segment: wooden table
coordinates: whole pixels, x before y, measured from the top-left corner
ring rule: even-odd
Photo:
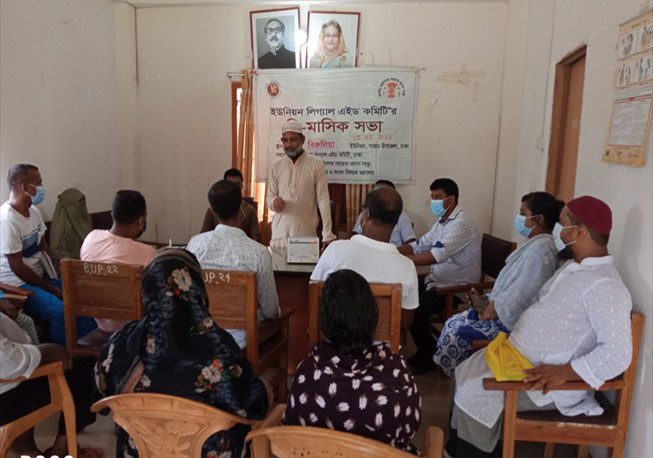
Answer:
[[[289,354],[288,373],[293,375],[298,364],[306,358],[309,350],[308,327],[308,286],[315,264],[290,264],[286,263],[287,255],[286,247],[269,247],[273,262],[273,268],[277,291],[282,312],[289,309],[295,310],[290,316],[289,329]]]

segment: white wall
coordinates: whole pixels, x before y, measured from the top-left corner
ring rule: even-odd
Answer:
[[[507,5],[507,17],[504,60],[500,131],[499,139],[492,221],[492,235],[511,240],[519,240],[519,236],[514,229],[515,204],[519,202],[521,196],[515,196],[515,190],[517,171],[517,163],[519,159],[519,129],[522,115],[523,91],[524,86],[526,37],[529,0],[510,0]]]
[[[436,177],[449,176],[457,180],[461,188],[461,203],[476,219],[481,230],[490,230],[501,99],[504,46],[507,7],[505,3],[345,4],[336,9],[361,11],[360,38],[361,64],[424,67],[420,75],[417,131],[416,184],[399,187],[419,235],[434,222],[427,205],[429,184]],[[208,6],[204,7],[138,8],[136,12],[138,51],[138,145],[141,187],[148,201],[149,219],[148,238],[186,240],[199,229],[207,205],[206,194],[208,188],[231,164],[230,82],[225,73],[249,67],[251,63],[249,11],[257,7]],[[437,81],[438,72],[461,69],[463,65],[485,74],[467,85]],[[301,26],[306,27],[307,8],[302,6]]]
[[[111,197],[120,182],[120,164],[118,152],[118,123],[114,34],[114,3],[109,0],[2,0],[0,7],[0,171],[1,177],[0,200],[5,201],[9,193],[4,179],[8,168],[19,162],[33,163],[40,168],[47,191],[45,202],[41,207],[47,220],[51,217],[58,194],[68,187],[77,187],[85,193],[90,212],[110,209]]]
[[[587,45],[587,52],[575,195],[591,194],[607,201],[613,210],[613,228],[609,248],[615,256],[616,264],[632,295],[635,310],[643,312],[647,317],[636,389],[633,401],[626,456],[634,458],[653,456],[653,445],[651,431],[653,427],[652,362],[653,299],[652,232],[653,209],[652,144],[647,145],[647,166],[639,168],[608,164],[600,160],[608,136],[611,118],[618,29],[620,24],[639,14],[640,0],[557,0],[548,2],[529,1],[524,85],[518,148],[519,154],[512,196],[505,196],[513,204],[512,213],[497,207],[495,221],[503,220],[517,211],[519,197],[528,191],[544,189],[551,124],[552,96],[556,63],[582,45]],[[513,157],[507,157],[498,170],[509,170],[513,165]]]

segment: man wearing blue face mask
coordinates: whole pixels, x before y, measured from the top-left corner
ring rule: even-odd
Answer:
[[[505,345],[517,352],[534,367],[524,370],[524,382],[531,385],[529,391],[519,391],[517,410],[556,410],[566,416],[601,415],[604,410],[590,390],[564,391],[555,389],[568,381],[582,381],[595,389],[627,370],[633,356],[631,321],[632,299],[616,268],[607,247],[612,227],[612,211],[606,203],[592,196],[582,196],[567,202],[553,231],[556,248],[570,257],[570,261],[560,268],[540,289],[536,302],[528,307],[517,320]],[[504,404],[504,392],[483,389],[482,379],[496,376],[486,358],[486,349],[481,349],[456,368],[454,404],[451,417],[447,454],[453,457],[477,458],[499,456]]]
[[[10,168],[7,174],[7,181],[10,192],[9,200],[0,205],[0,282],[32,290],[34,294],[25,305],[24,310],[28,315],[47,321],[52,342],[65,346],[65,334],[64,313],[61,289],[61,280],[46,278],[46,254],[57,267],[58,261],[43,237],[46,229],[39,210],[35,206],[43,201],[45,193],[41,175],[37,167],[29,164],[19,164]],[[87,318],[80,318],[77,323],[78,335],[82,336],[95,328],[94,320]]]
[[[417,241],[401,246],[398,251],[410,258],[417,265],[431,265],[431,271],[424,281],[426,290],[420,297],[419,304],[410,329],[418,351],[408,360],[415,375],[437,369],[432,357],[437,343],[431,334],[430,325],[430,317],[434,314],[441,314],[446,298],[435,293],[432,288],[478,282],[481,274],[481,236],[474,222],[458,205],[459,190],[457,184],[449,178],[438,178],[430,185],[431,197],[431,209],[437,220],[430,230]]]

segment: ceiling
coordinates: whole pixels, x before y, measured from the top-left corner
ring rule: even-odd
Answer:
[[[256,6],[266,5],[276,7],[276,6],[299,5],[347,5],[352,3],[351,1],[337,0],[297,0],[293,1],[285,0],[276,1],[266,0],[114,0],[119,3],[127,3],[135,7],[201,6],[245,6],[249,5]],[[360,4],[367,4],[392,3],[396,4],[407,3],[507,3],[509,0],[356,0],[355,3]]]

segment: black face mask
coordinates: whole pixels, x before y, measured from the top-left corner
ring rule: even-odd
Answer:
[[[136,238],[140,238],[145,231],[146,231],[147,225],[147,221],[145,221],[143,226],[139,234]]]

